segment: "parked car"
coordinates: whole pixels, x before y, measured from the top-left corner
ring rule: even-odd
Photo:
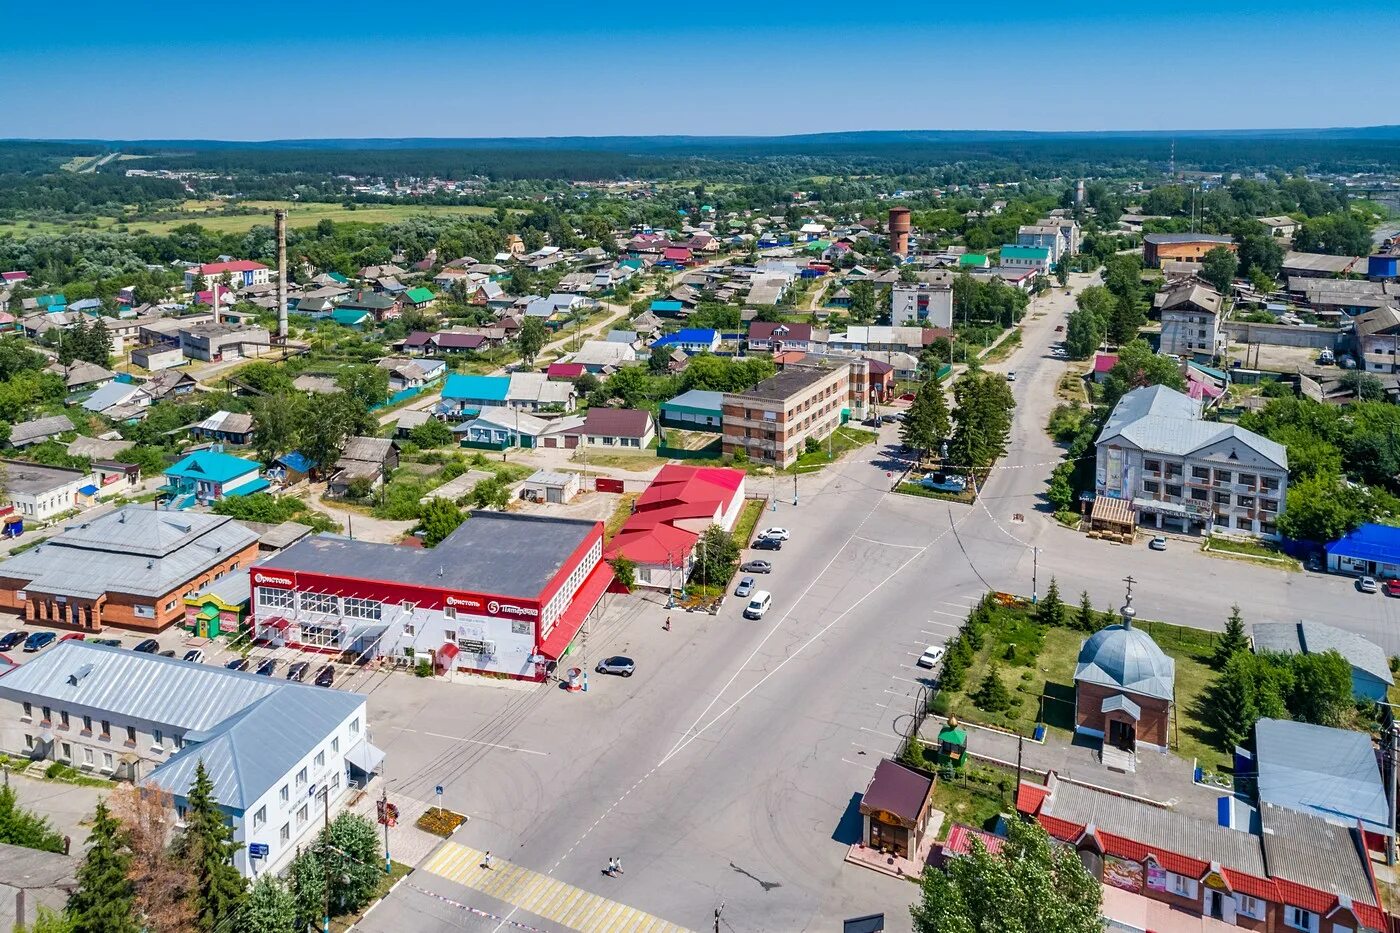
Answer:
[[[1165,551],[1167,547],[1167,539],[1163,536],[1154,536],[1149,543],[1149,548],[1156,551]]]
[[[1385,582],[1385,593],[1389,596],[1396,597],[1400,597],[1400,580],[1392,579]]]
[[[882,421],[877,417],[873,416],[865,419],[861,422],[863,426],[872,427],[879,427]]]
[[[190,663],[203,663],[204,659],[204,652],[198,648],[187,651],[183,657],[183,660]]]
[[[100,639],[95,639],[91,640],[91,644],[99,645],[116,648],[121,648],[122,646],[120,639],[112,638],[104,638]]]
[[[26,630],[19,630],[7,633],[0,637],[0,651],[9,650],[19,645],[32,634]]]
[[[967,483],[966,478],[961,475],[941,472],[933,472],[925,475],[920,481],[921,486],[933,490],[959,494],[965,491]]]
[[[788,529],[780,527],[773,527],[766,529],[760,533],[759,538],[770,538],[785,541],[789,540],[790,534]]]
[[[735,596],[740,598],[749,596],[755,585],[755,579],[751,576],[744,576],[735,591]]]
[[[880,416],[880,423],[885,424],[892,424],[897,423],[899,419],[894,414],[887,414]]]
[[[314,681],[316,686],[329,687],[333,685],[335,673],[335,669],[333,664],[326,664],[317,674]]]
[[[1318,362],[1321,365],[1331,365],[1335,363],[1335,356],[1332,350],[1328,349],[1323,349],[1319,355]]]
[[[244,658],[236,658],[224,664],[226,669],[234,671],[244,671],[248,669],[249,665],[248,659]]]
[[[156,654],[160,649],[158,640],[153,639],[146,639],[137,644],[133,649],[135,652]]]
[[[260,663],[256,670],[257,674],[263,676],[271,676],[275,671],[279,663],[276,658],[267,658]]]
[[[289,665],[286,676],[286,679],[293,681],[300,682],[304,680],[309,669],[310,664],[306,661],[296,661]]]
[[[59,640],[60,642],[65,641],[76,640],[80,641],[85,640],[85,636],[81,633],[75,632],[70,632],[61,636]]]
[[[930,645],[921,655],[916,662],[917,666],[928,669],[933,669],[942,659],[946,649],[942,646]]]
[[[1377,593],[1379,589],[1378,583],[1374,577],[1367,575],[1361,577],[1357,582],[1357,586],[1358,590],[1364,593]]]
[[[167,649],[159,652],[159,656],[163,657],[172,658],[176,656],[176,649]]]
[[[37,631],[28,636],[24,642],[23,651],[29,653],[36,652],[47,646],[57,640],[57,634],[51,631]]]
[[[906,418],[906,413],[902,411],[891,413],[888,417],[892,419],[896,422],[903,422]]]
[[[743,612],[743,616],[748,619],[757,620],[762,618],[771,606],[772,598],[770,592],[759,590],[754,593]]]
[[[1016,382],[1016,371],[1008,371],[1005,375],[1006,381],[1011,382]]]
[[[756,559],[742,563],[740,567],[741,572],[752,573],[766,574],[772,572],[772,565],[768,560]]]
[[[780,551],[783,545],[783,540],[778,538],[771,538],[761,537],[756,539],[752,544],[752,549]]]
[[[634,673],[635,665],[633,660],[624,656],[612,656],[599,662],[596,668],[597,673],[615,674],[625,677],[630,677]]]

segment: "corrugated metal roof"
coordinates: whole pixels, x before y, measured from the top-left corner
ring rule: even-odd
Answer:
[[[1316,622],[1300,621],[1296,623],[1259,623],[1252,626],[1251,631],[1255,649],[1275,652],[1320,654],[1334,649],[1354,667],[1372,675],[1388,684],[1393,683],[1387,656],[1379,646],[1358,634]]]
[[[1099,445],[1120,437],[1146,452],[1178,456],[1185,456],[1226,440],[1235,440],[1281,468],[1287,468],[1287,452],[1283,445],[1236,425],[1200,420],[1200,402],[1161,384],[1132,390],[1120,399],[1095,443]]]
[[[1121,689],[1136,694],[1171,701],[1174,696],[1174,659],[1165,654],[1145,630],[1120,624],[1104,628],[1085,641],[1079,653],[1074,679]]]
[[[1320,891],[1347,896],[1357,903],[1375,905],[1376,900],[1353,834],[1347,828],[1329,823],[1319,818],[1264,802],[1260,808],[1263,848],[1269,876],[1294,882]]]
[[[1386,794],[1372,740],[1367,734],[1300,722],[1260,718],[1255,727],[1258,795],[1261,802],[1273,804],[1350,827],[1359,819],[1370,832],[1390,835]]]

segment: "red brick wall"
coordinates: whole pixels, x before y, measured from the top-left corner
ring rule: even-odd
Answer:
[[[1130,694],[1126,694],[1141,707],[1141,717],[1137,725],[1137,742],[1163,747],[1168,746],[1169,730],[1169,705],[1164,701]],[[1124,691],[1089,683],[1078,683],[1076,689],[1076,725],[1106,732],[1105,717],[1101,710],[1104,699],[1124,692]]]

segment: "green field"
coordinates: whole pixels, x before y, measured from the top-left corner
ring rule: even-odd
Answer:
[[[241,201],[241,207],[257,209],[260,213],[224,215],[209,206],[215,202],[189,202],[190,216],[169,220],[149,221],[100,217],[94,220],[98,229],[107,229],[123,222],[131,232],[166,234],[176,228],[195,222],[209,230],[224,233],[243,233],[255,226],[273,224],[272,211],[277,208],[287,208],[290,228],[312,226],[325,218],[336,222],[391,223],[426,214],[468,215],[491,215],[495,210],[489,207],[398,204],[392,205],[367,205],[351,210],[339,204],[277,201]],[[43,234],[56,234],[91,228],[85,225],[22,220],[15,222],[0,222],[0,236],[8,234],[21,237]],[[208,213],[198,213],[202,207]]]

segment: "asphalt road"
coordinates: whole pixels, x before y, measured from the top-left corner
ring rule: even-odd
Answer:
[[[1285,572],[1202,555],[1188,542],[1173,542],[1165,553],[1097,542],[1055,524],[1043,500],[1045,480],[1061,452],[1042,430],[1066,364],[1048,351],[1074,299],[1059,292],[1038,301],[1025,323],[1022,347],[994,369],[1017,371],[1013,450],[990,478],[974,507],[891,494],[885,471],[897,465],[894,426],[882,429],[882,448],[857,451],[824,472],[799,479],[799,505],[793,506],[786,477],[771,487],[786,496],[763,523],[789,527],[793,535],[759,585],[775,594],[773,609],[759,622],[742,621],[734,599],[716,617],[675,613],[672,632],[661,631],[665,609],[630,597],[616,597],[584,648],[584,664],[616,652],[634,656],[639,670],[631,680],[594,676],[588,694],[452,686],[399,679],[371,695],[376,741],[388,750],[390,795],[429,801],[434,783],[446,784],[444,803],[473,817],[453,841],[473,851],[489,850],[532,885],[556,885],[576,911],[560,914],[469,864],[445,875],[420,870],[359,925],[369,931],[457,929],[609,929],[594,920],[614,901],[681,927],[710,930],[719,905],[727,928],[746,931],[830,930],[843,917],[884,910],[891,930],[907,929],[915,887],[842,862],[860,830],[856,804],[879,757],[893,753],[925,677],[913,662],[925,645],[943,643],[987,588],[1029,592],[1037,562],[1040,593],[1055,575],[1068,601],[1087,588],[1098,607],[1121,603],[1124,577],[1132,573],[1139,616],[1219,629],[1235,600],[1248,620],[1312,618],[1363,632],[1394,653],[1398,601],[1358,594],[1341,577]],[[627,874],[613,879],[600,874],[610,857],[622,857]]]

